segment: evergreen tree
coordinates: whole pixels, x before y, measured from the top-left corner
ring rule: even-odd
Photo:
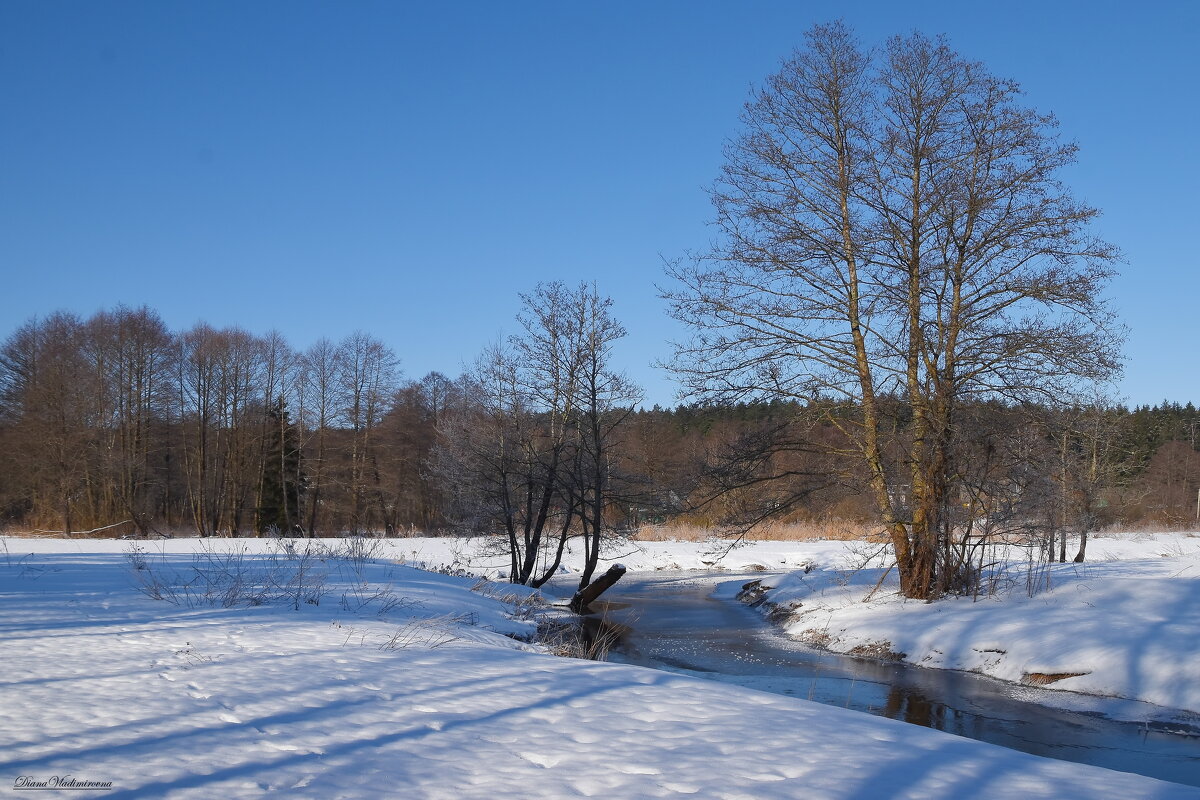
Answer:
[[[263,475],[262,490],[258,518],[258,531],[264,533],[273,530],[283,533],[290,533],[301,519],[300,504],[306,488],[296,427],[291,421],[285,402],[281,396],[267,412],[270,419],[265,453],[266,461]]]

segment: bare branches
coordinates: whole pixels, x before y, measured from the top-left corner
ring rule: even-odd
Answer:
[[[1117,252],[1087,230],[1099,212],[1072,198],[1055,174],[1075,159],[1076,147],[1057,140],[1055,119],[1019,106],[1019,87],[955,53],[944,40],[916,34],[893,38],[875,55],[862,51],[841,23],[811,29],[805,45],[753,94],[742,115],[744,132],[726,146],[726,164],[711,193],[721,236],[709,251],[667,269],[676,285],[664,292],[675,317],[692,327],[692,339],[678,345],[674,365],[690,397],[722,402],[787,397],[815,409],[821,397],[843,398],[862,411],[857,423],[828,419],[854,442],[880,515],[892,534],[904,590],[912,596],[928,596],[956,586],[941,538],[954,535],[947,520],[962,488],[956,465],[957,408],[964,402],[1060,402],[1118,370],[1121,333],[1101,295]],[[891,435],[881,397],[901,396],[906,419]],[[903,442],[902,457],[888,442]]]
[[[465,403],[443,418],[441,444],[435,456],[440,477],[454,485],[460,525],[485,533],[504,532],[510,557],[510,579],[538,586],[555,574],[569,538],[580,535],[585,545],[585,584],[597,564],[607,509],[612,501],[613,447],[615,433],[641,395],[637,387],[611,367],[611,347],[626,331],[610,314],[611,301],[599,295],[595,285],[583,284],[572,290],[560,283],[540,284],[530,293],[522,295],[523,309],[517,319],[525,332],[488,348],[475,363],[464,392]]]

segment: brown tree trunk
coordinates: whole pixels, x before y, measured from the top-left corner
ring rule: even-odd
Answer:
[[[1080,546],[1078,551],[1073,560],[1076,563],[1082,563],[1085,559],[1085,554],[1088,537],[1087,530],[1080,532]]]
[[[570,609],[579,614],[589,613],[588,606],[604,592],[620,580],[627,571],[625,565],[615,564],[605,574],[574,595],[569,605]]]

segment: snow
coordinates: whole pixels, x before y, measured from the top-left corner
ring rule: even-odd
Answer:
[[[558,658],[510,638],[532,633],[526,590],[413,568],[414,559],[494,571],[499,565],[460,542],[430,540],[389,542],[369,559],[279,554],[263,542],[177,540],[144,544],[143,569],[132,568],[123,542],[7,539],[0,548],[0,635],[5,661],[0,676],[0,781],[63,779],[113,782],[107,797],[144,798],[625,797],[779,798],[958,797],[1197,797],[1199,790],[1122,773],[1040,758],[894,721],[781,696],[635,667]],[[773,568],[852,556],[847,545],[774,543],[732,553],[724,559],[736,569],[750,562]],[[632,570],[711,560],[694,545],[655,542],[639,551],[612,554]],[[1169,585],[1168,572],[1145,573],[1131,561],[1134,575]],[[138,588],[168,596],[173,589],[176,602],[152,599]],[[197,582],[195,565],[207,571],[209,583]],[[305,566],[304,583],[294,580],[297,563]],[[1168,616],[1157,630],[1177,624]]]
[[[1007,681],[1036,686],[1049,679],[1053,689],[1122,698],[1200,714],[1200,537],[1184,533],[1152,536],[1096,539],[1089,547],[1092,561],[1013,569],[1004,579],[1006,591],[978,598],[952,598],[933,603],[906,600],[898,593],[893,572],[876,591],[884,570],[876,566],[852,572],[838,559],[820,563],[811,572],[795,571],[765,580],[768,604],[793,609],[785,627],[789,634],[836,652],[901,652],[905,661],[928,667],[974,671]]]
[[[1078,702],[1078,693],[1125,699],[1128,704],[1104,703],[1104,714],[1125,719],[1180,719],[1179,710],[1200,715],[1200,532],[1093,534],[1086,562],[1029,566],[1016,551],[1010,568],[997,579],[1002,591],[986,597],[951,599],[931,604],[901,598],[895,571],[886,572],[878,546],[853,541],[753,542],[732,549],[720,543],[664,542],[627,543],[600,565],[619,559],[632,571],[693,569],[786,572],[763,580],[771,588],[764,608],[797,606],[785,630],[799,639],[844,654],[852,651],[904,653],[904,661],[926,667],[974,671],[1005,681],[1033,686],[1038,677],[1081,673],[1046,685],[1055,692],[1036,692],[1037,700],[1068,708],[1095,709],[1096,705]],[[456,563],[494,575],[503,570],[503,560],[488,556],[481,542],[414,538],[397,545],[417,558]]]

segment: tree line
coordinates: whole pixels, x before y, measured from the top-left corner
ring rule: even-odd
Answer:
[[[201,324],[173,333],[151,308],[118,308],[84,319],[62,311],[21,325],[0,347],[0,511],[6,526],[76,534],[120,524],[116,532],[250,535],[270,531],[321,535],[469,530],[511,536],[518,580],[542,577],[553,565],[531,557],[562,531],[585,538],[594,553],[602,530],[681,521],[702,526],[737,527],[768,517],[792,522],[834,517],[867,525],[874,519],[869,490],[839,428],[863,414],[857,404],[784,400],[638,408],[638,390],[609,363],[608,346],[623,333],[594,287],[578,290],[541,286],[527,299],[522,336],[488,349],[466,374],[453,379],[439,373],[404,380],[395,353],[379,340],[362,333],[296,351],[276,332],[261,336]],[[1048,527],[1076,532],[1112,525],[1184,525],[1195,522],[1200,481],[1200,411],[1192,405],[1052,407],[995,403],[969,404],[959,438],[983,443],[963,462],[990,469],[991,488],[975,487],[977,498],[1037,503]],[[908,444],[899,434],[886,449],[896,459]],[[895,402],[896,430],[903,431],[903,403]],[[588,327],[587,314],[604,325]]]
[[[322,339],[303,352],[295,351],[277,332],[257,337],[237,327],[216,329],[204,323],[173,333],[151,308],[116,308],[85,319],[63,311],[24,323],[0,347],[0,502],[6,522],[70,534],[125,522],[139,533],[186,529],[205,536],[296,529],[314,533],[359,532],[428,522],[433,511],[423,495],[419,471],[393,461],[413,448],[392,446],[413,434],[403,419],[418,405],[414,396],[437,387],[399,384],[398,360],[388,346],[359,332],[338,343]]]

